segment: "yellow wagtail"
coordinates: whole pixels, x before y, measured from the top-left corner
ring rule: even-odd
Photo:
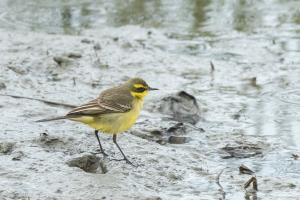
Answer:
[[[65,116],[47,119],[38,120],[37,122],[42,122],[55,120],[66,119],[81,122],[95,129],[95,135],[98,141],[100,148],[101,152],[104,156],[108,156],[107,155],[102,147],[98,134],[99,131],[113,135],[113,141],[123,156],[123,158],[127,163],[132,164],[127,158],[121,149],[116,140],[118,133],[121,133],[131,128],[136,121],[142,107],[144,98],[150,90],[158,90],[155,88],[150,88],[146,82],[140,78],[132,78],[126,82],[121,85],[105,90],[95,99],[87,103],[75,108],[65,115]]]

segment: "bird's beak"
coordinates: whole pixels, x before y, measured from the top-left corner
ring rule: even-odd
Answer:
[[[150,91],[154,90],[158,90],[160,89],[148,87],[149,92]]]

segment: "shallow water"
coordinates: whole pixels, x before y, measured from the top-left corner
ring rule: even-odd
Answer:
[[[201,119],[196,125],[206,131],[201,133],[195,129],[188,129],[187,135],[193,141],[179,145],[161,145],[129,135],[121,136],[127,152],[147,166],[133,170],[122,163],[108,163],[108,174],[88,174],[68,167],[65,163],[66,159],[75,157],[84,152],[91,152],[96,148],[93,134],[87,135],[92,130],[70,122],[58,122],[54,124],[33,124],[33,120],[65,113],[67,109],[46,105],[42,103],[4,97],[0,96],[1,122],[1,142],[17,142],[11,153],[0,156],[2,175],[0,179],[0,197],[15,199],[25,198],[36,199],[80,199],[78,195],[87,196],[91,199],[98,199],[100,194],[108,199],[143,199],[159,197],[167,199],[214,199],[221,197],[215,180],[218,173],[225,168],[220,180],[226,194],[226,199],[247,199],[242,185],[251,177],[238,174],[238,167],[243,163],[257,173],[259,191],[255,194],[258,199],[297,199],[300,195],[300,161],[292,159],[292,154],[300,155],[300,9],[300,1],[265,0],[259,1],[244,0],[228,1],[207,0],[169,1],[114,0],[110,1],[73,0],[69,1],[39,1],[1,0],[0,5],[0,52],[3,58],[0,62],[0,82],[5,84],[0,93],[38,97],[78,105],[94,97],[103,88],[123,81],[132,76],[143,76],[149,84],[162,90],[148,97],[142,117],[132,131],[147,134],[150,130],[168,127],[171,121],[152,109],[165,96],[183,90],[195,96],[202,110]],[[223,158],[222,147],[250,144],[261,148],[262,154],[247,158]],[[35,141],[43,131],[61,138],[62,142],[52,147],[41,146]],[[52,57],[78,51],[83,57],[71,60],[66,65],[58,66]],[[21,161],[10,160],[19,150],[26,155]],[[48,189],[38,188],[39,184],[51,183]],[[67,181],[63,179],[55,180],[55,176],[68,177]],[[108,145],[111,154],[117,150]],[[108,137],[104,136],[105,143],[111,142]],[[16,162],[22,162],[20,166],[14,168]],[[100,50],[94,50],[95,45],[100,45]],[[132,188],[124,187],[132,183]],[[44,177],[39,179],[34,176]]]

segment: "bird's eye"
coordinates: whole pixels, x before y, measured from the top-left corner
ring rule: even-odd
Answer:
[[[143,87],[138,87],[137,89],[136,87],[136,92],[142,93],[143,92],[147,89]]]

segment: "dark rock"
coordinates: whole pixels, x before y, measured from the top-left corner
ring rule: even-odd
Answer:
[[[73,52],[69,53],[67,55],[68,58],[76,58],[74,59],[79,58],[80,58],[83,56],[79,53]]]
[[[107,170],[103,163],[102,164],[101,162],[102,166],[100,166],[100,158],[94,155],[86,155],[76,158],[73,159],[67,162],[68,166],[73,167],[77,167],[81,169],[86,172],[95,173],[99,167],[101,168],[103,173],[106,173],[107,171]],[[105,171],[102,170],[104,169]]]
[[[180,136],[170,136],[168,140],[169,143],[172,144],[181,144],[186,143],[191,140],[189,139],[191,138]]]
[[[160,130],[154,130],[149,133],[155,136],[163,136],[163,132]]]
[[[92,40],[85,38],[81,40],[81,43],[89,44],[93,42]]]
[[[242,164],[239,168],[240,175],[241,174],[247,174],[251,175],[255,173],[254,172],[246,166]]]
[[[194,96],[191,95],[184,91],[180,91],[174,95],[166,97],[162,99],[162,103],[159,105],[158,109],[161,113],[166,114],[172,116],[173,119],[177,121],[183,122],[187,122],[192,124],[196,124],[200,119],[200,109],[196,100]]]

